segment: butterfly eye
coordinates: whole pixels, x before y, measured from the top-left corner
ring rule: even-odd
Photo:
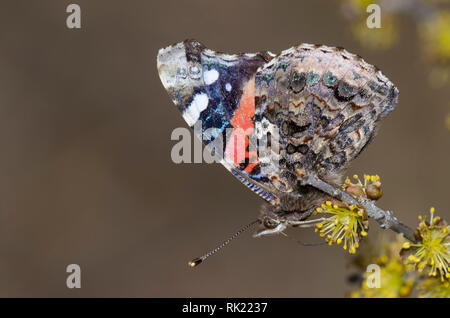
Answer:
[[[269,217],[265,217],[262,222],[263,226],[267,229],[273,229],[277,227],[279,223],[275,220]]]

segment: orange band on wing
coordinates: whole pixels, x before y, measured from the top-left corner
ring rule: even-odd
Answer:
[[[254,124],[252,120],[255,113],[255,79],[253,78],[244,85],[243,89],[243,93],[240,100],[239,107],[235,111],[234,115],[231,121],[232,126],[235,128],[242,128],[244,131],[250,128],[254,128]]]
[[[254,131],[254,123],[252,119],[255,113],[255,79],[253,78],[243,86],[243,91],[238,108],[237,108],[231,121],[233,127],[233,131],[227,143],[225,156],[236,165],[244,162],[246,158],[251,158],[247,150],[248,144],[249,144],[248,137]],[[252,163],[246,167],[245,171],[249,173],[253,167],[257,164],[257,153],[252,152]]]

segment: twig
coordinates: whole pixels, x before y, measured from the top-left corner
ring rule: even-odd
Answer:
[[[383,229],[389,229],[397,233],[401,234],[407,239],[413,242],[417,242],[414,235],[414,231],[400,221],[394,216],[392,211],[386,211],[377,207],[372,200],[360,198],[356,198],[345,192],[325,182],[313,175],[305,173],[299,180],[302,185],[309,185],[318,189],[343,202],[353,205],[362,205],[367,212],[369,217],[377,221]]]

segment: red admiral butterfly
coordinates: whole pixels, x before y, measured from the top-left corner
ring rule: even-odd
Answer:
[[[282,232],[288,225],[293,225],[309,217],[316,206],[328,198],[323,192],[310,186],[301,185],[297,179],[303,170],[334,186],[341,184],[342,171],[364,148],[373,138],[380,120],[393,109],[398,97],[398,89],[375,67],[367,63],[359,56],[340,48],[319,45],[301,44],[275,55],[269,52],[261,52],[253,54],[225,54],[212,51],[195,40],[187,40],[160,50],[158,54],[157,65],[161,81],[188,124],[191,128],[199,121],[202,125],[201,134],[197,135],[207,146],[219,138],[223,138],[223,145],[221,163],[243,183],[268,202],[259,221],[260,228],[255,236]],[[267,151],[255,152],[255,143],[265,144]],[[237,151],[238,139],[243,139],[244,151]],[[224,133],[231,130],[231,134]]]

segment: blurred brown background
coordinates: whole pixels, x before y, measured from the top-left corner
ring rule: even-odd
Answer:
[[[433,204],[440,216],[450,218],[449,179],[450,131],[444,126],[449,97],[446,89],[432,90],[427,82],[427,65],[421,59],[414,21],[403,18],[398,43],[386,52],[364,48],[352,37],[338,1],[259,1],[255,0],[199,1],[98,1],[77,0],[82,12],[82,29],[73,31],[65,26],[67,1],[3,1],[0,7],[0,296],[63,296],[218,297],[320,297],[345,296],[349,257],[341,247],[303,247],[281,236],[255,239],[247,233],[196,269],[188,268],[187,261],[213,247],[241,226],[257,217],[261,201],[219,165],[171,163],[172,129],[187,126],[160,83],[156,69],[156,55],[159,48],[189,38],[196,38],[212,49],[233,53],[266,50],[277,52],[302,42],[342,46],[378,66],[400,88],[400,101],[396,110],[386,118],[377,138],[354,163],[348,173],[376,173],[381,176],[385,194],[379,206],[394,210],[397,216],[413,227],[419,214],[425,214]],[[66,266],[72,263],[80,264],[82,272],[82,289],[71,290],[66,287]],[[292,236],[311,242],[321,241],[311,230],[290,231]],[[373,222],[369,236],[375,237],[380,230]]]

